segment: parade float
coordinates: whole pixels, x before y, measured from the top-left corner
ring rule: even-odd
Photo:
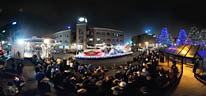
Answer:
[[[131,55],[134,53],[130,51],[132,50],[131,49],[129,45],[125,46],[119,46],[107,47],[101,48],[103,47],[95,47],[91,48],[91,47],[86,49],[82,52],[78,53],[75,57],[75,60],[100,60],[109,59],[122,57],[126,56]]]

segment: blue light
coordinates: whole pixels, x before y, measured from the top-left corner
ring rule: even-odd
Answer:
[[[15,21],[11,23],[13,24],[11,25],[16,25],[18,23]]]
[[[199,51],[198,53],[202,58],[206,58],[206,50],[201,50],[203,51]]]
[[[66,27],[69,29],[71,29],[71,27],[69,26]]]
[[[148,33],[147,29],[145,32],[146,33]]]

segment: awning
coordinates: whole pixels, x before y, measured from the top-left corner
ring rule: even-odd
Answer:
[[[163,50],[165,52],[170,54],[177,55],[182,57],[191,58],[203,58],[201,59],[206,58],[206,50],[205,50],[206,48],[204,46],[196,45],[182,45],[180,46],[170,46],[170,47]]]

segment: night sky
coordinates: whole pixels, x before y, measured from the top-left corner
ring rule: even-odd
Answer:
[[[145,2],[140,2],[141,0],[64,0],[47,0],[49,1],[43,0],[39,1],[37,0],[31,1],[33,0],[20,1],[22,0],[7,0],[7,2],[0,2],[0,26],[8,23],[13,20],[17,20],[21,24],[22,28],[22,33],[24,31],[25,37],[29,37],[33,35],[47,37],[52,33],[65,29],[69,25],[74,28],[78,17],[83,16],[87,16],[89,26],[102,27],[106,27],[113,28],[125,31],[126,37],[126,42],[131,36],[142,33],[144,29],[147,25],[151,27],[153,33],[159,34],[162,27],[168,27],[168,32],[175,36],[179,29],[185,26],[194,24],[199,25],[204,27],[206,23],[206,8],[203,2],[193,2],[188,0],[174,1],[175,0],[167,1],[168,0],[161,1],[147,0],[143,0]]]

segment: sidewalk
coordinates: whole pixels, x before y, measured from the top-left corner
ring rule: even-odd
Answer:
[[[183,74],[179,84],[178,85],[176,89],[171,96],[206,96],[205,89],[206,91],[206,86],[196,79],[194,76],[192,68],[188,67],[185,65],[183,65]]]

